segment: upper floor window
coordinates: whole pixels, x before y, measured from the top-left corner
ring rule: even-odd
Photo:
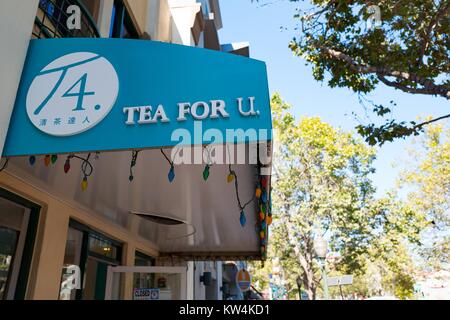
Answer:
[[[134,24],[130,14],[127,9],[123,1],[124,0],[115,0],[114,2],[112,16],[111,20],[110,35],[111,38],[128,38],[137,39],[139,38],[139,34]]]
[[[99,17],[99,12],[101,1],[97,0],[79,0],[79,1],[86,9],[90,14],[94,21],[97,22]]]
[[[75,37],[99,37],[96,20],[98,19],[99,11],[100,1],[94,0],[40,0],[39,3],[32,35],[33,38],[52,38]],[[79,27],[75,28],[69,28],[67,23],[72,14],[72,12],[68,8],[73,5],[78,6],[80,14]]]
[[[203,13],[205,16],[209,14],[210,12],[209,4],[209,0],[198,0],[197,2],[201,3]]]

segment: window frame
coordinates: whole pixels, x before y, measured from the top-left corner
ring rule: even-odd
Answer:
[[[126,29],[129,33],[131,35],[130,39],[138,39],[140,38],[138,30],[134,23],[132,17],[131,19],[131,14],[128,10],[123,0],[114,0],[112,16],[111,19],[110,38],[123,38],[123,31]]]

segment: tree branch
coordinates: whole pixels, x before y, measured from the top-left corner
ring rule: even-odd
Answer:
[[[414,93],[437,95],[450,99],[450,90],[443,85],[437,85],[432,81],[419,76],[415,74],[402,71],[398,71],[383,67],[370,66],[356,62],[352,57],[342,52],[330,48],[315,41],[313,44],[318,48],[335,59],[340,60],[346,63],[352,71],[362,74],[376,74],[381,81],[386,84],[397,88],[405,92]],[[386,79],[385,77],[394,77],[401,80],[406,80],[418,83],[424,87],[422,88],[412,88],[402,85],[397,82],[393,82]]]
[[[431,119],[433,120],[426,121],[422,123],[418,124],[413,127],[413,129],[419,129],[426,125],[442,120],[448,118],[450,118],[450,114],[448,114],[437,118]]]
[[[390,81],[380,74],[378,74],[378,79],[382,82],[388,86],[390,86],[398,89],[408,93],[417,94],[431,94],[429,91],[433,89],[419,88],[413,88],[403,85],[398,82],[392,81]],[[440,94],[437,92],[433,94]]]

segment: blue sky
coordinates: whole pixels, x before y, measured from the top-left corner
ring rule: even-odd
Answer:
[[[347,89],[331,89],[324,83],[317,82],[313,79],[310,66],[305,66],[305,61],[300,58],[294,56],[288,47],[288,43],[296,32],[293,28],[295,22],[293,17],[294,11],[298,4],[294,4],[284,0],[278,1],[274,0],[272,5],[263,6],[253,3],[249,0],[220,0],[224,28],[220,30],[219,35],[221,43],[239,42],[250,42],[250,54],[252,58],[265,61],[268,69],[269,85],[271,93],[279,92],[286,102],[290,103],[293,107],[292,111],[297,118],[304,116],[319,116],[322,120],[348,131],[354,131],[355,126],[360,124],[351,112],[356,112],[363,123],[368,123],[371,119],[375,120],[376,116],[369,113],[370,119],[366,117],[364,109],[358,101],[358,96]],[[387,105],[390,100],[394,100],[398,104],[393,113],[395,118],[405,120],[416,120],[416,116],[440,116],[448,113],[448,102],[441,98],[409,94],[381,85],[367,97],[377,103],[383,103]],[[377,194],[382,195],[388,189],[394,186],[395,180],[406,159],[409,157],[406,150],[412,139],[408,138],[383,145],[378,151],[375,166],[377,171],[372,178],[377,189]]]

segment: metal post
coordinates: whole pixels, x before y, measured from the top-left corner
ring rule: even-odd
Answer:
[[[339,283],[339,288],[342,300],[345,300],[342,289],[342,285],[340,284]]]
[[[323,283],[324,299],[327,300],[329,299],[328,287],[328,283],[326,271],[325,259],[323,259],[322,262],[322,277]]]

